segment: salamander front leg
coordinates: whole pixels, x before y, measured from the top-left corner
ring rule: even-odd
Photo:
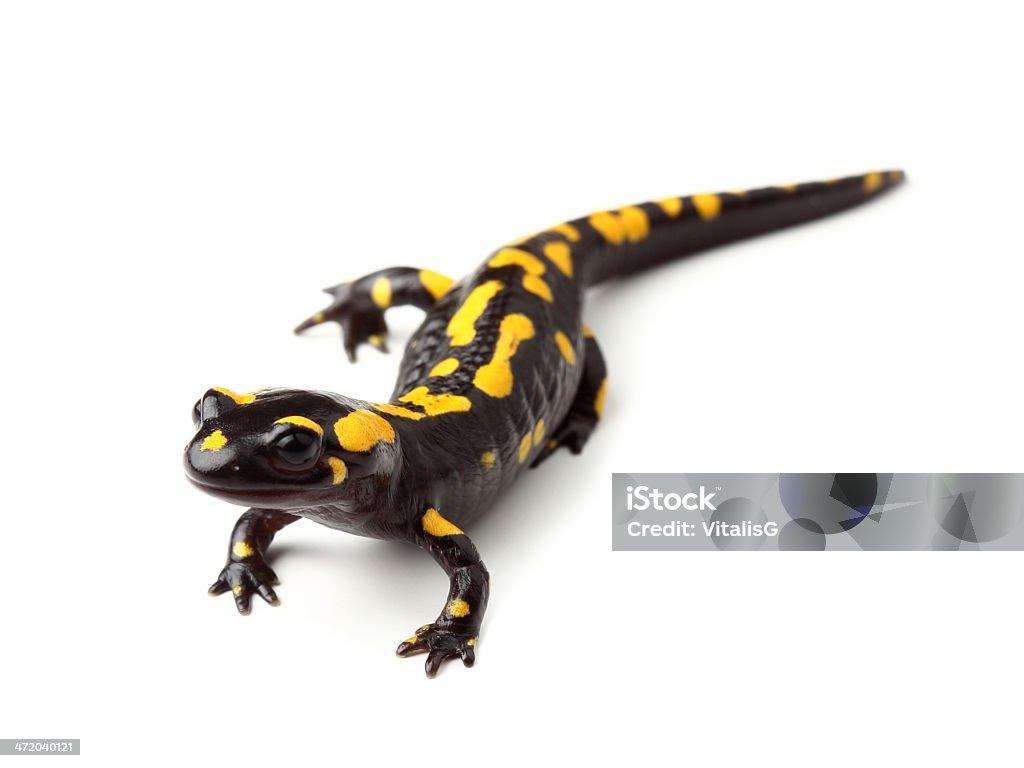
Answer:
[[[428,677],[434,677],[443,661],[460,657],[467,668],[475,663],[475,649],[488,599],[490,584],[489,575],[469,537],[447,520],[436,509],[430,508],[422,517],[414,538],[441,565],[450,579],[450,589],[444,609],[434,622],[420,627],[413,636],[398,645],[397,654],[403,657],[426,653],[425,669]]]
[[[238,612],[244,615],[250,614],[252,593],[258,593],[268,604],[277,605],[279,601],[272,587],[279,583],[276,575],[266,562],[266,552],[276,532],[301,518],[278,510],[250,509],[239,518],[232,533],[227,564],[209,590],[210,596],[217,596],[229,590],[233,593]]]
[[[584,373],[570,411],[546,443],[543,449],[531,465],[534,468],[551,455],[560,447],[567,446],[573,454],[579,454],[595,428],[602,413],[607,382],[607,370],[603,355],[589,328],[584,325]]]
[[[298,334],[313,326],[329,321],[338,322],[342,327],[343,344],[350,361],[355,362],[357,347],[363,343],[369,343],[382,351],[387,352],[385,338],[388,330],[384,317],[384,311],[393,306],[412,305],[425,310],[431,308],[455,281],[435,272],[404,267],[397,267],[376,272],[357,280],[325,289],[334,299],[330,305],[301,323],[294,331]]]

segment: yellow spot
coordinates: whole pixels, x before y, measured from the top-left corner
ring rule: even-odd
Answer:
[[[485,472],[489,470],[495,465],[495,455],[492,451],[487,451],[482,453],[480,459],[480,463]]]
[[[236,543],[235,543],[232,549],[233,554],[239,558],[244,559],[253,555],[255,550],[245,541],[241,541]]]
[[[422,407],[428,416],[433,416],[451,412],[463,412],[471,409],[471,401],[465,396],[450,394],[431,394],[425,386],[416,388],[400,398],[401,402],[407,402]]]
[[[868,193],[870,193],[878,189],[882,183],[882,177],[880,173],[876,172],[872,172],[865,175],[863,179],[863,190]]]
[[[626,236],[632,242],[639,242],[648,236],[650,230],[648,216],[641,208],[634,206],[629,206],[619,210],[619,215],[623,225]]]
[[[625,233],[623,225],[618,216],[611,212],[604,211],[595,213],[590,216],[588,220],[591,226],[596,230],[610,243],[614,245],[619,245],[625,240]]]
[[[373,284],[371,290],[371,297],[375,304],[382,309],[387,309],[390,305],[392,297],[392,287],[390,281],[387,277],[381,276],[376,279]]]
[[[436,537],[441,537],[462,534],[463,531],[446,519],[434,508],[429,508],[423,516],[421,522],[424,531],[430,535]]]
[[[404,407],[391,404],[372,404],[375,409],[387,414],[403,418],[414,420],[419,420],[425,418],[427,414],[418,412],[412,411]]]
[[[586,325],[582,325],[582,331],[585,338],[593,338],[593,332],[591,328]]]
[[[322,323],[325,319],[325,315],[323,311],[315,313],[312,317],[312,320],[316,323]]]
[[[600,417],[603,412],[607,386],[607,379],[604,379],[600,385],[596,394],[594,402],[594,412]]]
[[[553,302],[553,296],[547,283],[540,277],[546,270],[544,263],[539,259],[531,254],[517,248],[505,248],[498,251],[488,262],[488,266],[495,268],[507,266],[520,266],[526,273],[521,284],[525,289],[543,298],[549,302]]]
[[[530,450],[532,441],[532,435],[528,432],[521,441],[518,452],[518,459],[520,464],[525,462]]]
[[[332,470],[332,484],[337,485],[343,482],[347,476],[347,467],[343,460],[333,456],[326,458]]]
[[[419,639],[417,636],[412,636],[404,641],[404,643],[409,645],[413,645],[417,643]]]
[[[683,209],[683,200],[678,197],[672,197],[657,201],[657,203],[669,218],[677,218]]]
[[[214,391],[218,392],[232,399],[239,406],[251,403],[256,399],[254,394],[238,394],[229,389],[216,387]]]
[[[478,640],[479,639],[475,637],[473,638],[472,638],[467,641],[467,645],[468,647],[472,647],[476,646]]]
[[[455,358],[446,358],[433,367],[427,376],[433,377],[440,376],[447,376],[456,370],[459,366],[459,361]]]
[[[243,589],[241,585],[237,585],[231,588],[231,590],[234,595],[238,595],[242,593]]]
[[[476,335],[475,324],[485,310],[489,302],[504,286],[502,282],[495,280],[491,280],[474,288],[463,303],[450,319],[446,332],[449,337],[451,346],[461,346],[470,343]]]
[[[543,419],[539,419],[535,427],[533,435],[533,446],[540,446],[545,434],[545,424]]]
[[[905,173],[901,170],[895,170],[889,172],[889,180],[893,183],[901,181],[905,178]]]
[[[299,415],[294,415],[281,418],[274,422],[276,424],[283,424],[287,423],[297,425],[313,431],[319,435],[323,435],[323,429],[319,424],[306,417]]]
[[[516,353],[520,342],[533,338],[535,332],[533,322],[525,314],[508,314],[502,319],[492,360],[478,369],[473,380],[474,385],[492,397],[503,398],[511,393],[513,382],[511,359]]]
[[[719,215],[721,208],[721,200],[719,196],[715,194],[701,194],[693,195],[691,199],[701,219],[708,220],[715,218]]]
[[[572,277],[573,273],[573,269],[570,246],[563,242],[557,241],[545,244],[543,249],[545,256],[551,260],[562,273],[568,277]]]
[[[377,414],[364,410],[356,410],[335,422],[334,431],[343,450],[354,452],[366,452],[379,442],[394,443],[395,437],[394,429],[389,422]]]
[[[445,611],[450,617],[461,618],[470,614],[470,607],[468,603],[461,599],[454,599],[447,604]]]
[[[567,223],[563,223],[550,228],[550,231],[558,233],[562,235],[571,242],[578,242],[580,239],[580,235],[577,229],[571,224]]]
[[[422,285],[435,300],[440,299],[451,287],[454,282],[453,279],[430,270],[420,270],[419,274],[419,278]]]
[[[523,279],[522,284],[525,289],[539,296],[549,302],[553,302],[553,296],[550,288],[546,282],[540,277],[533,275],[526,275]]]
[[[227,444],[228,440],[219,428],[206,437],[203,441],[200,447],[200,451],[217,451],[221,449]]]
[[[570,365],[574,365],[576,361],[576,355],[572,344],[568,337],[563,332],[559,331],[554,334],[555,341],[564,358]]]
[[[557,440],[552,438],[548,440],[546,447],[552,450],[557,448],[558,444]]]
[[[382,336],[374,334],[368,337],[368,342],[373,346],[378,349],[382,347],[384,343]]]
[[[793,192],[797,190],[798,186],[795,182],[790,184],[779,185],[778,189],[788,192]]]

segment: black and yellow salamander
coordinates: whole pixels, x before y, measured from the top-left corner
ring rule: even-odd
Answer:
[[[332,304],[297,326],[296,333],[329,320],[340,324],[349,358],[363,342],[384,349],[386,309],[411,303],[427,315],[406,346],[393,395],[387,402],[365,402],[321,391],[266,389],[242,395],[220,387],[208,390],[194,407],[195,435],[184,454],[186,475],[195,485],[219,498],[248,507],[232,531],[227,562],[209,593],[232,592],[239,612],[248,614],[253,593],[275,605],[277,577],[265,559],[272,538],[283,527],[303,518],[354,534],[413,542],[431,555],[450,577],[450,591],[439,616],[399,645],[398,656],[426,653],[426,675],[433,677],[444,660],[458,658],[471,667],[490,591],[490,577],[473,543],[464,531],[526,467],[535,467],[561,446],[580,453],[600,418],[606,394],[606,368],[596,340],[581,318],[585,288],[697,251],[827,215],[871,199],[903,181],[902,171],[884,171],[826,181],[727,193],[672,197],[594,214],[558,225],[497,249],[474,272],[457,282],[431,270],[404,267],[388,269],[331,288]]]

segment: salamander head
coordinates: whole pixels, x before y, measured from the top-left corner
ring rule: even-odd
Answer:
[[[321,392],[270,388],[241,396],[224,388],[209,389],[192,409],[196,433],[184,452],[185,475],[206,492],[234,503],[265,508],[292,509],[366,498],[382,477],[392,475],[398,459],[398,437],[388,421],[381,417],[369,404]]]

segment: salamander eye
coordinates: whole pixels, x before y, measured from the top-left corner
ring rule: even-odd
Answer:
[[[199,428],[202,424],[201,409],[201,401],[197,401],[194,406],[192,410],[192,420],[195,428]]]
[[[321,440],[317,434],[308,430],[300,429],[287,432],[275,440],[271,447],[272,455],[291,469],[307,469],[312,467],[319,457],[321,450]]]

